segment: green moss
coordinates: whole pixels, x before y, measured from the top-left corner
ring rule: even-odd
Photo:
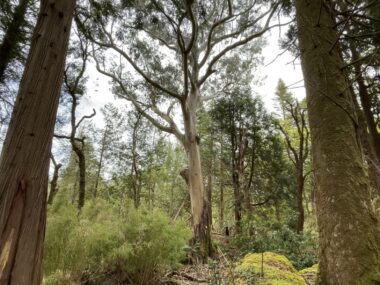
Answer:
[[[299,272],[301,275],[307,273],[317,273],[318,271],[318,264],[316,264],[311,267],[300,270]]]
[[[318,271],[318,264],[316,264],[311,267],[300,270],[299,273],[305,280],[308,285],[315,285],[316,283]]]
[[[263,261],[262,260],[262,253],[247,254],[236,267],[236,272],[238,276],[238,285],[245,285],[255,284],[260,285],[306,285],[305,281],[298,273],[290,261],[284,256],[269,252],[265,252],[263,256]],[[262,266],[262,261],[263,263],[263,270],[264,276],[261,276]]]

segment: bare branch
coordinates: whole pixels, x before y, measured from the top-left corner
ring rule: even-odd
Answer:
[[[86,119],[89,119],[95,116],[96,114],[95,108],[94,110],[93,108],[93,112],[92,114],[83,116],[78,122],[75,126],[76,130],[82,122]]]

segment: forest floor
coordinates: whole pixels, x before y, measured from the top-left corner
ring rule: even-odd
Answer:
[[[163,282],[164,285],[203,285],[210,284],[227,285],[234,284],[233,279],[234,278],[233,273],[234,264],[231,260],[231,257],[229,257],[218,248],[217,259],[212,261],[207,264],[194,264],[184,265],[176,271],[170,272],[164,277]],[[217,234],[213,234],[213,239],[217,241],[225,246],[229,243],[230,238],[222,235]]]

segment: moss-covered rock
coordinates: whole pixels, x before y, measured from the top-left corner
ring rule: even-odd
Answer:
[[[318,264],[316,264],[311,267],[300,270],[299,273],[305,280],[307,284],[308,285],[314,285],[316,282],[318,270]]]
[[[262,255],[261,253],[255,253],[246,255],[238,264],[235,269],[238,279],[237,285],[249,285],[253,284],[258,285],[308,285],[302,277],[296,270],[290,261],[284,256],[270,252],[266,252]]]

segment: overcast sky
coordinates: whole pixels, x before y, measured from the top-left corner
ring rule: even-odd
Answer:
[[[289,90],[300,99],[305,96],[305,90],[303,86],[303,78],[299,60],[294,61],[294,56],[288,52],[283,53],[279,46],[278,42],[280,34],[278,29],[274,29],[269,33],[266,36],[268,42],[267,46],[263,49],[264,65],[257,71],[263,79],[261,86],[254,86],[254,91],[261,96],[268,111],[273,113],[275,109],[274,95],[277,83],[280,78],[289,86]],[[98,73],[95,69],[94,65],[90,63],[88,70],[89,77],[87,94],[81,104],[79,109],[81,113],[91,113],[94,107],[98,113],[93,120],[97,125],[102,125],[102,117],[99,110],[108,102],[112,102],[119,106],[124,105],[126,101],[120,99],[116,100],[111,92],[108,78]],[[287,29],[283,28],[282,33]]]

